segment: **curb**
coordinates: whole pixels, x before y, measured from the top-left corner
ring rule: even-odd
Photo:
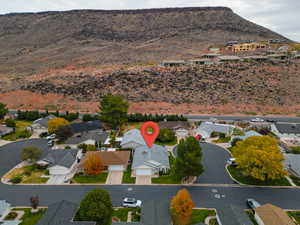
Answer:
[[[228,169],[228,166],[230,165],[226,164],[225,169],[227,173],[234,182],[238,184],[243,186],[248,185],[243,183],[242,183],[236,180],[231,174]],[[251,185],[249,186],[254,186],[252,185]]]

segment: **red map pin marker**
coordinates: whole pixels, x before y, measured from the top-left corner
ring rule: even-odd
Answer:
[[[145,122],[141,127],[141,134],[143,137],[148,147],[151,148],[157,137],[159,133],[159,127],[157,123],[150,121],[149,122]]]

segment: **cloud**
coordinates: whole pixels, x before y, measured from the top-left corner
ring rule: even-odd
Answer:
[[[89,1],[85,0],[32,0],[28,1],[20,0],[10,0],[1,2],[0,14],[15,12],[27,12],[50,11],[56,11],[76,9],[129,9],[152,8],[175,7],[184,7],[215,6],[226,6],[232,8],[236,13],[245,18],[260,25],[264,26],[274,31],[284,35],[291,39],[300,41],[300,26],[298,20],[300,20],[300,16],[299,12],[300,4],[300,0],[261,0],[257,1],[241,0],[141,0],[112,0],[108,1],[98,0]]]

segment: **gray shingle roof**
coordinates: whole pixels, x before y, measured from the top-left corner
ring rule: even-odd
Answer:
[[[52,166],[58,165],[61,166],[68,168],[70,168],[73,164],[75,162],[78,151],[78,149],[59,149],[55,150],[52,150],[47,154],[45,158],[42,159],[42,160],[47,162]]]
[[[233,129],[233,126],[224,124],[218,124],[210,122],[203,122],[197,129],[197,131],[204,131],[210,136],[211,133],[214,132],[218,132],[228,134],[230,134]]]
[[[6,126],[0,125],[0,137],[13,132],[13,128],[8,127]]]
[[[275,123],[275,125],[277,129],[279,132],[279,133],[283,134],[287,133],[285,134],[300,134],[300,124],[292,123]]]
[[[133,129],[128,131],[124,134],[121,144],[122,145],[126,144],[130,142],[134,142],[138,143],[142,145],[146,145],[146,144],[141,134],[140,130],[136,129]]]
[[[72,221],[78,209],[78,205],[74,203],[67,201],[63,200],[63,201],[56,203],[53,204],[48,207],[48,209],[45,214],[42,218],[37,224],[38,225],[96,225],[96,222],[73,221]]]
[[[185,121],[162,121],[164,122],[159,122],[159,127],[162,128],[166,128],[173,129],[175,130],[180,128],[189,129],[189,123]]]
[[[102,130],[94,130],[92,131],[86,132],[79,134],[81,135],[76,134],[69,138],[64,142],[67,144],[79,144],[88,140],[89,140],[101,141],[101,143],[104,143],[108,136],[108,133]]]
[[[96,130],[103,129],[103,125],[102,124],[99,120],[94,120],[96,121],[91,121],[78,123],[74,123],[70,124],[70,126],[72,130],[73,133],[79,133],[91,131]]]
[[[151,149],[146,146],[141,146],[135,149],[133,159],[132,167],[133,169],[143,165],[148,165],[146,166],[154,167],[157,163],[157,166],[166,168],[170,168],[168,154],[167,150],[163,147],[159,145],[154,144]]]
[[[258,136],[262,136],[261,134],[255,131],[251,130],[252,131],[248,131],[244,134],[246,135],[240,136],[233,136],[232,139],[239,139],[243,140],[249,138],[247,137]]]
[[[48,128],[48,121],[57,117],[53,115],[49,115],[49,116],[42,118],[40,118],[34,121],[33,123],[35,124],[39,124],[43,127]]]

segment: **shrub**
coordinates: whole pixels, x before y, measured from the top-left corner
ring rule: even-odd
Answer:
[[[224,133],[219,133],[219,138],[222,139],[226,138],[226,134]]]
[[[291,152],[294,154],[300,154],[300,146],[294,146],[296,147],[291,147]]]
[[[22,150],[21,155],[21,159],[24,161],[28,161],[26,160],[33,162],[38,160],[42,154],[42,151],[38,148],[34,146],[28,146],[30,147],[26,147]]]
[[[160,128],[159,134],[157,138],[157,140],[163,143],[170,142],[176,140],[175,132],[173,130],[166,128],[162,128],[161,130]]]
[[[95,145],[89,145],[91,144],[87,145],[86,151],[96,151],[97,149]]]
[[[65,149],[71,149],[71,147],[69,146],[65,146]]]
[[[239,141],[243,141],[241,139],[237,138],[233,139],[231,142],[231,146],[233,147],[237,145],[235,144]]]
[[[15,128],[16,127],[16,123],[15,120],[10,119],[6,119],[5,122],[6,126],[8,127]]]
[[[210,137],[212,138],[220,136],[219,135],[219,133],[217,132],[212,132]]]
[[[14,184],[16,184],[21,183],[22,179],[22,177],[18,175],[18,176],[13,177],[10,181],[11,182]]]

